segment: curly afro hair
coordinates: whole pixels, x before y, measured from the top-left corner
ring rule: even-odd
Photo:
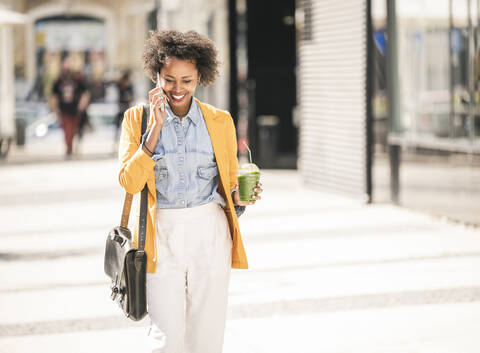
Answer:
[[[195,64],[200,77],[199,84],[206,87],[213,83],[216,79],[219,73],[218,69],[219,63],[217,56],[218,52],[214,44],[209,38],[194,31],[182,32],[174,30],[160,30],[156,31],[151,31],[146,43],[143,55],[143,67],[145,72],[153,82],[156,82],[156,73],[160,72],[168,57],[174,57],[184,60],[188,60]]]

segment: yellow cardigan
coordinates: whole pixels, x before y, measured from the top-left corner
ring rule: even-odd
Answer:
[[[154,168],[156,163],[140,148],[142,111],[142,106],[135,106],[125,111],[119,148],[119,159],[120,163],[119,180],[120,184],[128,193],[135,194],[141,191],[146,183],[148,187],[148,209],[146,243],[145,248],[147,256],[147,272],[155,273],[157,259],[156,254],[156,194]],[[225,211],[233,241],[232,256],[232,268],[247,269],[248,264],[242,240],[237,217],[234,208],[231,192],[238,183],[237,173],[238,169],[236,132],[232,117],[229,113],[218,109],[212,106],[196,100],[200,107],[210,135],[219,173],[219,180],[218,191],[226,201]],[[133,247],[137,247],[138,229],[138,217],[135,232]],[[150,128],[153,121],[149,121],[148,128]]]

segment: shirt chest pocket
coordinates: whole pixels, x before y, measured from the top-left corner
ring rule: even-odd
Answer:
[[[201,166],[197,168],[197,172],[198,178],[197,178],[199,194],[203,196],[210,195],[213,190],[211,189],[214,185],[214,180],[218,174],[218,168],[216,164],[212,165],[206,166]]]
[[[166,194],[168,183],[168,170],[165,164],[160,161],[154,166],[156,188],[158,190],[157,191],[166,196]]]
[[[197,172],[198,176],[203,179],[207,180],[211,180],[212,179],[216,176],[218,175],[218,170],[217,165],[213,165],[213,166],[202,167],[198,167]]]

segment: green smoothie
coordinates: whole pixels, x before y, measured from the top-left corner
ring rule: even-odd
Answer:
[[[254,191],[260,179],[260,170],[255,164],[251,163],[247,163],[240,166],[238,173],[239,191],[240,201],[250,202],[251,201],[257,201],[252,197],[257,194]]]

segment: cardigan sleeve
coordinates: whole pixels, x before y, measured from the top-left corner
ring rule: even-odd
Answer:
[[[141,147],[140,143],[141,137],[141,131],[142,107],[134,107],[127,110],[124,114],[124,118],[122,124],[122,128],[119,147],[119,160],[120,164],[119,179],[119,183],[128,193],[135,194],[141,191],[147,181],[148,176],[152,173],[156,162],[145,153]]]

